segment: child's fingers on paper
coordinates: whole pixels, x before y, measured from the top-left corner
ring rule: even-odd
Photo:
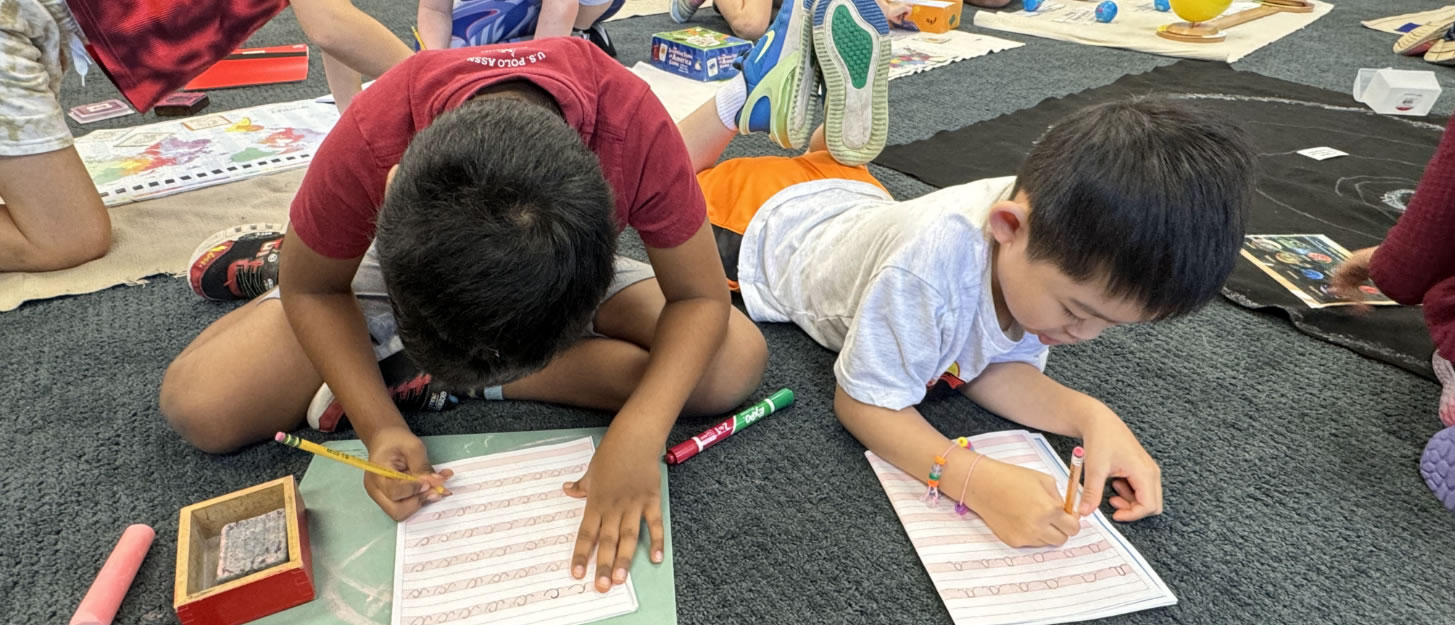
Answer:
[[[639,539],[642,516],[640,512],[631,511],[623,515],[620,526],[619,542],[616,551],[611,578],[613,584],[624,584],[633,561],[637,544]]]
[[[576,481],[563,483],[562,488],[564,493],[569,496],[575,498],[584,498],[588,495],[584,479]]]
[[[645,510],[643,516],[648,528],[650,539],[650,558],[653,563],[661,563],[664,559],[664,525],[662,516],[660,499],[655,497]]]
[[[601,521],[597,549],[597,565],[595,583],[595,588],[600,592],[609,591],[612,585],[611,577],[615,559],[622,519],[620,513],[603,517]]]
[[[600,527],[600,517],[588,501],[587,509],[583,512],[583,522],[579,525],[577,540],[573,550],[572,563],[572,576],[578,579],[584,578],[591,549],[596,546],[597,538]]]

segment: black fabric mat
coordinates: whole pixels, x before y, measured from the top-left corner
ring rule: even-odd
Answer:
[[[1110,85],[1044,101],[1034,107],[920,140],[887,148],[874,163],[908,174],[931,185],[944,187],[980,178],[1013,174],[1030,146],[1046,128],[1087,105],[1120,98],[1154,94],[1193,99],[1202,106],[1243,122],[1261,155],[1262,174],[1247,230],[1249,234],[1324,234],[1351,251],[1378,244],[1401,213],[1439,139],[1445,119],[1378,116],[1347,95],[1237,70],[1222,64],[1186,61],[1123,77]],[[1381,307],[1361,316],[1344,307],[1311,309],[1247,260],[1242,260],[1222,292],[1238,305],[1285,315],[1303,332],[1428,377],[1433,347],[1418,307]],[[1318,161],[1295,152],[1322,145],[1335,148],[1349,155]]]

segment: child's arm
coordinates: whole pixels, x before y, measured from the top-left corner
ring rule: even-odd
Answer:
[[[433,50],[448,49],[450,45],[453,25],[453,0],[420,0],[417,14],[418,30],[425,48]]]
[[[664,535],[660,500],[659,459],[669,431],[725,339],[731,299],[709,223],[704,222],[698,231],[685,242],[673,248],[645,248],[666,302],[659,316],[646,367],[640,382],[611,424],[582,479],[566,488],[569,495],[588,497],[572,561],[572,575],[582,577],[593,550],[597,545],[596,587],[602,591],[624,581],[634,553],[640,524],[647,522],[651,543],[652,562],[661,562]]]
[[[1014,547],[1029,547],[1061,544],[1079,531],[1079,520],[1063,511],[1064,502],[1053,479],[1048,475],[985,457],[977,461],[977,452],[954,448],[946,458],[939,485],[941,494],[951,500],[958,499],[963,487],[966,496],[964,503],[983,519],[999,539]],[[924,419],[913,406],[896,411],[856,401],[841,387],[836,387],[835,412],[842,424],[863,444],[876,454],[922,481],[926,481],[935,456],[944,453],[951,442]],[[964,488],[973,463],[970,487]]]
[[[1084,489],[1079,510],[1080,515],[1091,514],[1100,504],[1107,478],[1119,478],[1113,485],[1116,493],[1109,501],[1117,510],[1112,517],[1119,521],[1130,521],[1162,513],[1163,505],[1160,469],[1120,418],[1100,401],[1055,382],[1034,366],[1020,362],[993,363],[973,380],[961,387],[962,393],[986,409],[1003,417],[1037,429],[1080,438],[1084,441],[1087,453],[1084,471]]]
[[[569,36],[574,25],[580,6],[577,0],[542,0],[540,12],[533,38],[538,40],[550,37]]]
[[[370,460],[410,474],[425,476],[427,485],[441,484],[450,475],[434,473],[421,440],[412,433],[391,400],[369,344],[367,328],[350,286],[360,258],[337,260],[318,255],[290,228],[286,236],[287,248],[280,258],[279,281],[284,311],[298,341],[349,416],[350,423],[368,448]],[[408,517],[433,495],[421,493],[421,485],[364,472],[366,491],[386,513],[397,521]]]
[[[1436,284],[1455,274],[1455,245],[1450,244],[1455,237],[1455,117],[1452,117],[1434,156],[1430,160],[1405,211],[1387,234],[1385,240],[1365,258],[1369,274],[1378,288],[1392,299],[1406,305],[1418,305]]]

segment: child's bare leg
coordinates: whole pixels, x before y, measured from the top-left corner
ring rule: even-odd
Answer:
[[[583,4],[579,6],[573,26],[577,30],[586,30],[596,23],[597,20],[611,8],[611,2],[603,2],[603,3],[592,5],[587,5]]]
[[[812,135],[806,153],[822,151],[828,151],[825,135],[825,128],[821,123],[816,129]]]
[[[22,156],[0,157],[0,264],[0,272],[27,271],[49,271],[73,267],[103,256],[111,244],[111,227],[108,213],[76,150],[72,146],[51,152]]]
[[[720,117],[716,98],[706,102],[691,114],[679,121],[677,126],[689,153],[695,171],[700,172],[715,165],[725,148],[738,133],[735,128],[727,128]]]
[[[756,40],[764,35],[772,18],[773,8],[773,0],[714,0],[715,5],[729,25],[735,35],[744,39]]]
[[[330,92],[334,97],[336,106],[340,113],[346,110],[351,103],[352,98],[362,91],[362,75],[334,57],[325,53],[323,59],[326,80],[329,86]]]
[[[330,88],[336,88],[335,82],[345,89],[358,79],[356,74],[377,77],[412,54],[411,50],[378,21],[353,6],[349,0],[293,0],[292,5],[300,26],[311,41],[324,50],[326,73],[337,73],[344,67],[352,70],[349,76],[329,76]],[[340,111],[345,107],[345,103],[358,93],[356,87],[346,93],[334,92]],[[330,57],[338,62],[332,66],[327,62]]]
[[[595,331],[609,338],[583,340],[553,361],[542,371],[504,386],[503,393],[507,399],[537,400],[602,410],[618,410],[635,389],[645,371],[659,316],[666,302],[656,279],[636,283],[605,302],[595,317]],[[759,384],[767,359],[766,344],[758,328],[737,309],[733,307],[722,345],[684,407],[684,414],[722,414],[739,405]]]
[[[202,332],[167,368],[160,390],[160,406],[170,425],[189,443],[209,453],[226,453],[248,444],[269,439],[275,432],[292,430],[304,422],[307,406],[323,381],[297,341],[284,313],[280,299],[258,299],[227,314]]]

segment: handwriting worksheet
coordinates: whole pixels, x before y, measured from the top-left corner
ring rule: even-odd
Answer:
[[[1003,544],[973,511],[962,517],[954,513],[955,502],[944,496],[937,507],[931,508],[922,500],[927,485],[870,452],[865,453],[954,622],[958,625],[1040,624],[1087,620],[1175,604],[1176,598],[1138,552],[1116,531],[1100,511],[1083,519],[1081,531],[1060,547],[1019,549]],[[1044,437],[1020,429],[970,437],[974,449],[988,457],[1052,475],[1063,493],[1069,474]]]
[[[574,441],[478,457],[435,465],[436,470],[453,469],[455,473],[448,486],[454,494],[426,507],[398,525],[392,625],[576,625],[634,612],[639,606],[630,580],[602,595],[594,589],[594,557],[585,580],[570,577],[570,560],[586,500],[567,497],[562,491],[562,483],[582,478],[595,450],[591,438],[585,437]]]

